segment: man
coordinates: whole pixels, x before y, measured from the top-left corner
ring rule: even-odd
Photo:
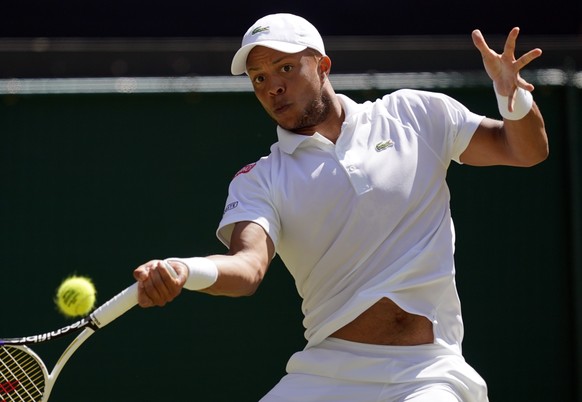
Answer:
[[[328,78],[332,64],[317,29],[301,17],[288,14],[273,14],[260,19],[249,28],[232,63],[232,74],[248,74],[260,103],[277,124],[278,142],[272,146],[270,155],[242,169],[232,181],[218,236],[229,248],[227,255],[150,261],[133,272],[139,283],[139,304],[144,307],[163,305],[177,296],[182,287],[215,295],[237,296],[254,294],[276,252],[294,277],[302,302],[307,347],[290,358],[287,367],[288,374],[263,398],[263,402],[302,401],[487,401],[486,384],[464,360],[461,353],[463,326],[454,277],[454,234],[445,179],[450,160],[472,165],[532,166],[547,158],[548,146],[543,119],[530,93],[534,87],[520,78],[519,71],[542,52],[537,48],[514,60],[514,49],[519,30],[515,27],[508,36],[503,55],[490,50],[479,30],[473,31],[473,39],[495,88],[503,122],[476,115],[446,95],[402,89],[375,101],[359,104],[335,92]],[[168,262],[179,275],[171,278],[165,267]]]

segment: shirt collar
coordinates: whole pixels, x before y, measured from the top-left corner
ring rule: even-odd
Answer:
[[[284,152],[288,154],[293,154],[298,147],[305,141],[310,139],[319,133],[316,133],[312,136],[296,134],[277,125],[277,132],[279,143],[279,148]],[[348,121],[350,117],[361,109],[362,105],[358,104],[346,96],[338,93],[337,96],[345,113],[345,117],[344,121]]]

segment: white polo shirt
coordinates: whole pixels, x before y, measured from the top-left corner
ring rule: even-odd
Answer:
[[[345,119],[336,145],[317,133],[311,136],[298,135],[277,127],[279,142],[272,145],[270,155],[242,169],[231,182],[224,215],[217,232],[218,238],[228,246],[234,222],[253,221],[262,226],[274,242],[278,254],[294,278],[301,297],[307,347],[315,346],[331,334],[351,321],[381,298],[388,297],[409,313],[426,316],[433,324],[435,341],[460,353],[463,330],[460,305],[454,280],[454,231],[449,208],[449,192],[445,180],[450,160],[458,160],[483,117],[471,112],[458,102],[446,95],[414,90],[400,90],[375,101],[358,104],[344,96],[338,95],[345,112]]]

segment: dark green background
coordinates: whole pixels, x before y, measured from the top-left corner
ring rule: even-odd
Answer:
[[[68,323],[55,309],[52,299],[61,280],[73,273],[92,276],[98,290],[98,303],[104,302],[132,282],[132,269],[149,259],[173,256],[196,256],[226,251],[213,234],[223,211],[229,181],[239,168],[267,154],[276,137],[274,126],[251,93],[230,94],[54,95],[3,96],[0,100],[0,180],[1,336],[10,337],[48,331]],[[575,328],[581,323],[576,307],[575,254],[580,245],[574,244],[572,234],[579,205],[572,205],[575,175],[568,135],[578,118],[567,99],[579,98],[580,90],[538,86],[534,96],[544,113],[550,138],[551,156],[542,164],[530,169],[500,167],[480,168],[452,165],[448,175],[457,234],[457,278],[466,327],[464,350],[467,359],[489,383],[491,401],[573,401],[576,396],[576,376],[581,364],[576,357]],[[187,292],[163,309],[134,309],[90,339],[66,365],[53,392],[52,401],[114,402],[185,401],[256,401],[282,377],[288,356],[304,346],[300,307],[291,276],[276,259],[259,291],[251,298],[228,299]],[[476,112],[497,117],[495,100],[490,88],[445,90]],[[50,368],[71,339],[35,346]],[[347,93],[357,100],[376,98],[383,93],[371,91]]]

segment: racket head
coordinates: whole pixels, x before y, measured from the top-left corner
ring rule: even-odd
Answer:
[[[15,401],[38,402],[43,401],[46,386],[49,380],[47,368],[40,358],[29,348],[25,346],[15,345],[5,345],[0,347],[0,401]]]

